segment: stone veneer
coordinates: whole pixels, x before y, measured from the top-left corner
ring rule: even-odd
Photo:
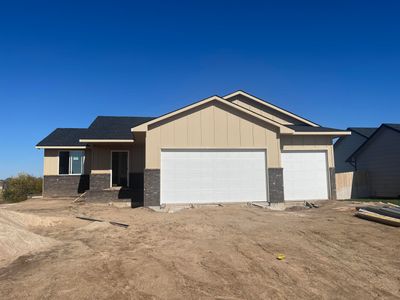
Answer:
[[[144,206],[159,206],[160,204],[160,169],[145,169],[144,172]]]
[[[90,177],[90,190],[98,190],[109,189],[110,187],[110,174],[91,174]]]
[[[268,168],[268,182],[269,202],[272,203],[283,203],[284,201],[284,193],[283,172],[283,168]]]
[[[330,188],[329,199],[331,200],[335,200],[337,199],[336,190],[335,170],[335,168],[334,167],[330,167],[329,170],[329,178]]]
[[[47,175],[43,177],[43,197],[66,197],[77,196],[82,193],[89,189],[89,175]]]

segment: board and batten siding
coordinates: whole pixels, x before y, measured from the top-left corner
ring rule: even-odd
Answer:
[[[388,128],[384,127],[375,134],[375,135],[370,142],[365,148],[357,157],[357,169],[368,172],[370,195],[374,197],[398,197],[400,194],[400,133]]]
[[[111,151],[129,151],[129,173],[143,173],[144,169],[144,143],[134,143],[130,145],[120,145],[116,144],[108,145],[101,145],[92,146],[92,167],[91,174],[110,174],[111,170]]]
[[[57,175],[59,175],[59,152],[62,151],[72,151],[74,150],[66,149],[67,150],[59,149],[45,149],[44,152],[44,159],[43,172],[44,176]],[[85,155],[84,174],[90,174],[91,164],[91,150],[89,149],[85,149]]]
[[[248,98],[243,95],[237,95],[229,99],[233,103],[250,110],[272,120],[284,125],[303,124],[299,121],[292,117],[277,111],[269,107],[256,102],[253,100]]]
[[[291,136],[283,135],[280,142],[282,151],[326,151],[327,153],[328,167],[332,168],[335,167],[333,146],[332,143],[332,136],[324,136],[308,135],[300,136],[302,135]]]
[[[202,106],[200,106],[151,126],[147,132],[146,141],[146,169],[160,169],[161,148],[213,148],[230,149],[234,148],[267,149],[267,164],[268,168],[279,167],[280,163],[279,129],[276,127],[225,105],[216,102],[212,102]]]

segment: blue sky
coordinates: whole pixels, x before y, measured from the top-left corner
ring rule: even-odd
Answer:
[[[156,116],[214,94],[224,95],[238,89],[242,89],[325,126],[343,128],[350,126],[377,126],[383,122],[400,123],[400,23],[398,14],[400,7],[395,1],[260,1],[35,1],[2,1],[0,5],[0,121],[1,134],[0,161],[0,179],[23,171],[36,175],[42,174],[42,151],[34,149],[35,144],[57,127],[86,127],[96,115],[133,115]]]

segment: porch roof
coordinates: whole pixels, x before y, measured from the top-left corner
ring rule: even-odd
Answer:
[[[80,142],[80,139],[88,129],[82,128],[57,128],[51,133],[36,145],[37,148],[46,148],[65,147],[69,147],[82,148],[86,147],[86,143]]]
[[[121,142],[132,141],[134,140],[134,136],[131,131],[132,126],[133,127],[149,121],[153,119],[152,117],[120,117],[102,116],[98,116],[92,123],[84,134],[80,138],[80,140],[85,142],[94,141],[110,141]]]
[[[107,142],[116,143],[134,142],[134,137],[131,128],[154,119],[150,117],[126,117],[104,116],[98,116],[90,125],[88,128],[58,128],[51,133],[36,145],[36,148],[86,148],[88,143],[103,143]]]

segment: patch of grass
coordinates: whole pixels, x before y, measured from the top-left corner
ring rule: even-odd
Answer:
[[[373,198],[364,198],[360,199],[349,199],[344,201],[349,201],[366,202],[376,202],[391,203],[396,205],[400,205],[400,199],[391,199]]]

